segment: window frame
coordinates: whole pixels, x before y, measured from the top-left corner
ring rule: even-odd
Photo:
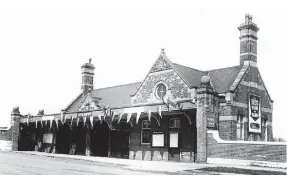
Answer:
[[[144,145],[150,145],[152,141],[150,140],[152,140],[151,137],[151,122],[147,120],[142,120],[141,129],[141,144]],[[149,143],[144,143],[143,140],[143,133],[145,130],[149,130],[150,134],[149,132],[149,139],[150,139]],[[148,127],[145,127],[144,129],[144,122],[148,121],[146,122],[148,122]]]
[[[180,125],[181,127],[180,122],[180,118],[172,118],[170,119],[169,120],[169,128],[174,129],[180,129]],[[179,126],[171,126],[171,122],[172,120],[179,121],[178,125],[179,123]],[[177,124],[176,122],[175,125]]]

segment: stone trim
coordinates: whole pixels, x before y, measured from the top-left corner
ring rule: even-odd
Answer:
[[[271,109],[262,107],[262,109],[261,107],[262,112],[273,113],[273,110]]]
[[[248,55],[252,55],[256,57],[257,55],[257,54],[249,52],[245,53],[241,53],[240,56]]]
[[[287,143],[283,142],[274,142],[258,141],[227,141],[220,138],[219,133],[217,130],[208,130],[207,132],[208,134],[212,134],[214,139],[218,142],[216,143],[223,144],[247,144],[264,145],[283,145],[287,146]]]
[[[249,67],[249,65],[244,65],[236,78],[229,90],[230,91],[234,91],[237,87],[245,73]]]
[[[237,121],[237,116],[219,116],[219,121],[231,121],[232,120]]]
[[[253,67],[257,67],[257,63],[253,61],[244,61],[244,65],[249,65]]]
[[[234,106],[235,106],[243,108],[248,108],[248,105],[246,103],[236,102],[237,101],[232,101],[232,103],[230,103]]]
[[[251,82],[241,81],[241,83],[239,84],[246,86],[251,87],[265,91],[264,90],[266,89],[264,87],[259,85],[255,82]]]
[[[266,126],[272,126],[272,122],[267,121],[266,124]]]

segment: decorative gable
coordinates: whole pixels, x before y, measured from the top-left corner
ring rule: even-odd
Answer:
[[[149,73],[152,73],[161,71],[165,70],[172,69],[171,65],[168,63],[166,59],[163,59],[165,58],[161,55],[155,63],[151,69]]]
[[[162,101],[157,95],[157,85],[161,84],[165,85],[166,89],[166,96],[171,100],[180,100],[193,98],[195,93],[195,89],[190,89],[183,79],[178,75],[178,73],[174,70],[172,62],[169,61],[164,52],[162,52],[160,56],[152,67],[145,79],[140,86],[135,94],[131,99],[131,104],[141,104],[158,103],[162,103]]]
[[[100,100],[102,100],[100,98],[92,97],[92,94],[90,93],[88,93],[86,97],[82,103],[82,104],[79,109],[79,111],[92,110],[98,109],[98,105],[100,104]]]

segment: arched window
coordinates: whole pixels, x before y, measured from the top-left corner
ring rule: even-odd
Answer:
[[[151,125],[149,121],[147,120],[143,120],[142,123],[141,139],[141,144],[150,144],[151,142]]]

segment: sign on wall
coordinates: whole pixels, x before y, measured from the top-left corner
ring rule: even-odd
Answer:
[[[170,135],[169,138],[169,147],[172,148],[178,148],[179,138],[179,136],[178,132],[170,132],[169,135]]]
[[[51,144],[53,140],[53,134],[44,134],[43,137],[43,143]]]
[[[164,133],[162,132],[154,132],[152,135],[152,147],[164,147]]]
[[[260,96],[252,95],[254,94],[249,94],[249,132],[254,133],[261,133],[261,109]]]

